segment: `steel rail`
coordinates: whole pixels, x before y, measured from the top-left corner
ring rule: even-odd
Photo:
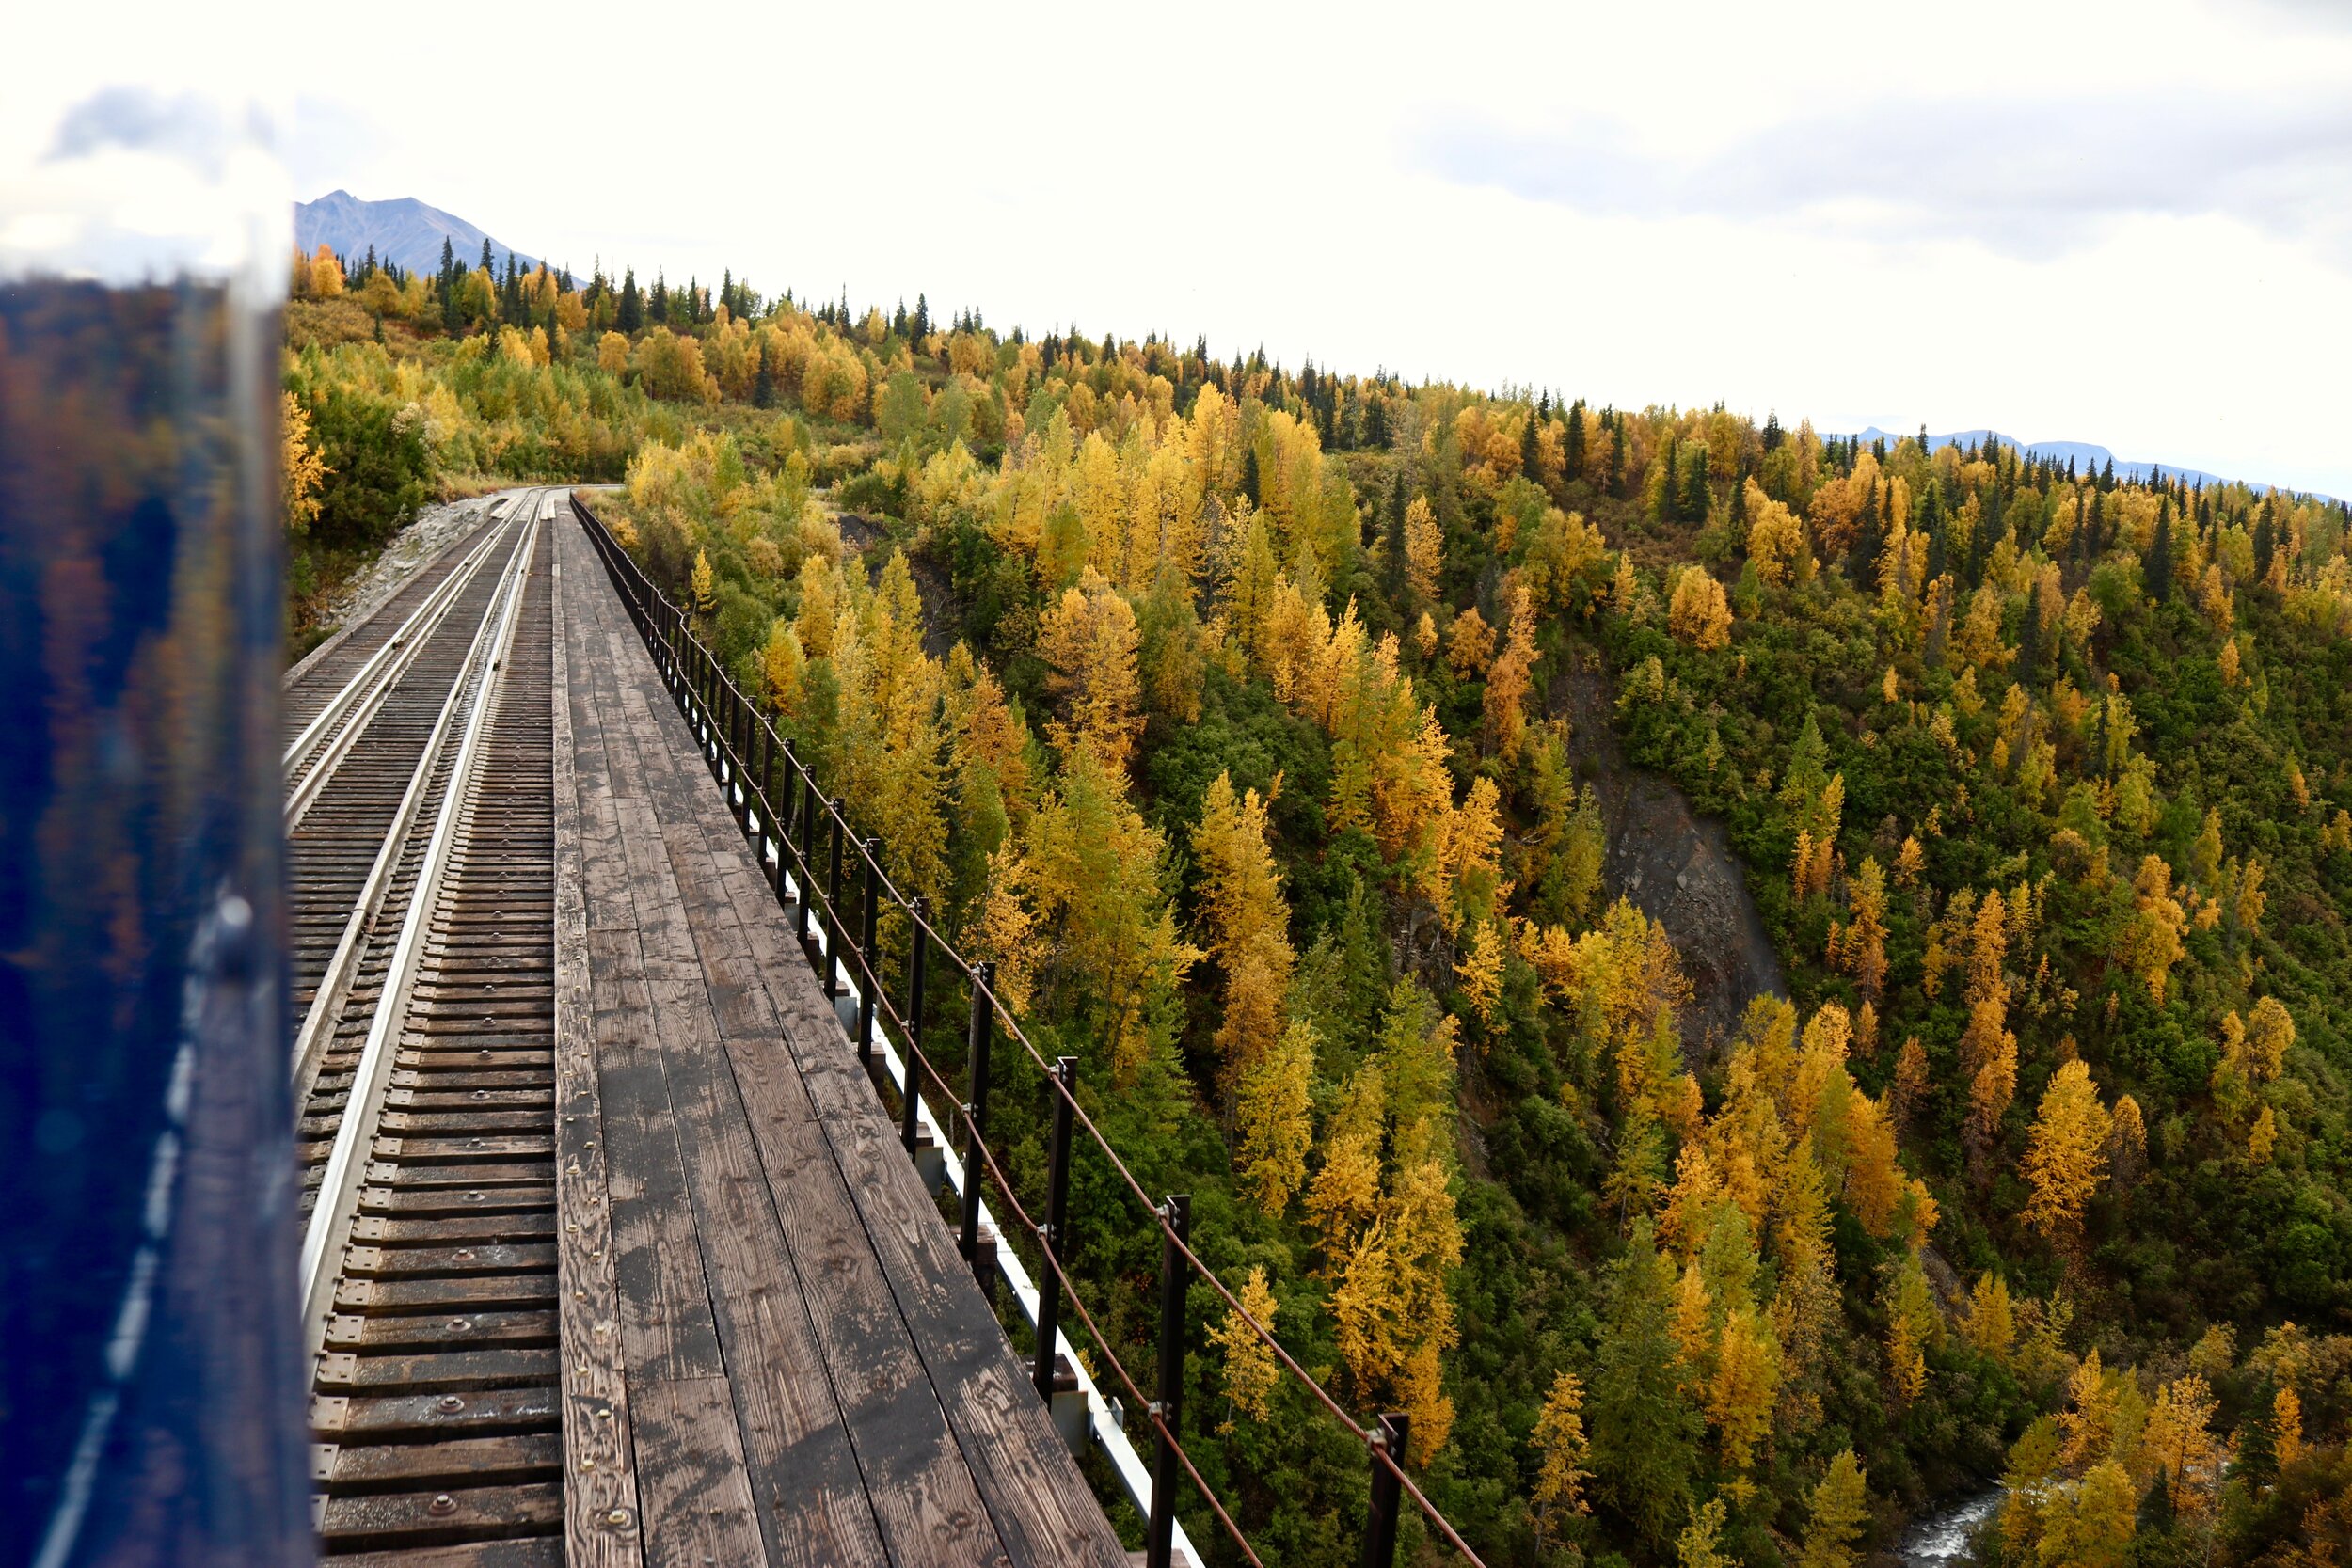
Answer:
[[[300,768],[284,803],[284,829],[291,833],[357,744],[376,713],[426,646],[437,627],[493,551],[497,540],[512,526],[487,525],[483,541],[471,549],[319,712],[285,753],[282,766],[290,777]]]
[[[314,1355],[322,1346],[342,1244],[346,1245],[365,1171],[362,1150],[381,1113],[399,1027],[404,1022],[439,883],[447,868],[498,684],[524,598],[540,521],[533,508],[454,689],[470,689],[469,710],[429,842],[379,995],[305,1233],[300,1264],[306,1347]]]
[[[419,760],[366,879],[356,897],[335,950],[318,982],[295,1038],[292,1054],[296,1103],[306,1103],[328,1037],[341,1018],[366,946],[366,938],[399,867],[412,825],[427,796],[467,686],[465,676],[475,661],[470,650],[421,750]],[[501,540],[514,538],[517,527],[513,521],[492,527],[493,537],[484,543],[484,554]],[[475,637],[476,646],[486,632],[498,602],[495,596]],[[421,651],[426,638],[420,635],[416,642]],[[504,572],[515,570],[512,556]]]

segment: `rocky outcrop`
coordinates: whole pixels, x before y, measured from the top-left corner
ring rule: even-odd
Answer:
[[[1694,995],[1682,1020],[1686,1052],[1694,1061],[1712,1053],[1734,1034],[1749,1001],[1761,994],[1788,995],[1782,971],[1720,821],[1701,818],[1671,780],[1628,763],[1614,735],[1613,686],[1592,649],[1572,649],[1567,671],[1552,685],[1550,711],[1567,716],[1571,726],[1570,751],[1580,778],[1595,787],[1608,835],[1603,894],[1613,900],[1620,892],[1666,929],[1681,955]]]

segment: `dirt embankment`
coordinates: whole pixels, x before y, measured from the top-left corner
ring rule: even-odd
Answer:
[[[1694,1061],[1716,1051],[1733,1035],[1749,1002],[1759,994],[1788,995],[1786,982],[1720,821],[1700,818],[1673,782],[1627,762],[1613,731],[1613,691],[1595,652],[1578,647],[1549,691],[1549,711],[1570,720],[1572,752],[1579,777],[1596,790],[1609,838],[1603,874],[1605,897],[1625,894],[1642,911],[1662,924],[1679,950],[1694,996],[1682,1020],[1686,1053]]]

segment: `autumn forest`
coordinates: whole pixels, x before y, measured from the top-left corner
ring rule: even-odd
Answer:
[[[297,261],[285,360],[291,639],[315,642],[336,589],[426,503],[504,482],[571,482],[708,638],[1023,1016],[1041,1049],[1077,1056],[1089,1112],[1153,1189],[1192,1193],[1194,1243],[1295,1355],[1359,1413],[1408,1412],[1415,1478],[1489,1563],[1844,1568],[1895,1551],[1912,1519],[2000,1486],[1974,1549],[1986,1564],[2309,1564],[2352,1562],[2352,533],[2342,502],[2262,488],[2074,470],[2013,448],[1825,438],[1802,420],[1350,373],[1160,337],[995,328],[977,311],[815,300],[448,258],[435,277],[324,252]],[[1366,1483],[1360,1454],[1203,1287],[1193,1291],[1188,1448],[1268,1564],[1352,1562]],[[1722,832],[1743,907],[1778,973],[1737,995],[1668,881],[1628,879],[1612,847],[1624,778],[1661,779]],[[1075,1276],[1123,1359],[1150,1366],[1157,1239],[1128,1223],[1112,1176],[1078,1162]],[[1015,1181],[1042,1180],[1048,1105],[1038,1085],[1009,1076],[998,1114]],[[1405,1560],[1453,1560],[1414,1523]]]

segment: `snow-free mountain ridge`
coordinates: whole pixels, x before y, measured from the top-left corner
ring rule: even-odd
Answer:
[[[1980,446],[1990,439],[2017,450],[2030,457],[2048,458],[2062,466],[2072,459],[2083,475],[2102,470],[2112,461],[2118,480],[2126,483],[2141,483],[2159,467],[2167,480],[2179,479],[2193,484],[2214,485],[2225,482],[2222,476],[2177,465],[2116,458],[2109,449],[2096,444],[2070,441],[2026,442],[2004,433],[1982,427],[1926,436],[1927,450],[1931,452],[1947,446]],[[1837,438],[1857,440],[1866,445],[1883,439],[1890,449],[1907,436],[1916,440],[1918,432],[1887,432],[1873,425],[1853,436]],[[2258,490],[2268,486],[2260,482],[2247,482]]]
[[[456,260],[469,266],[478,263],[486,238],[496,265],[503,270],[511,248],[468,221],[412,198],[385,200],[363,200],[340,188],[313,201],[294,204],[296,245],[307,253],[323,244],[348,261],[357,261],[373,246],[377,256],[409,271],[430,275],[438,269],[445,239],[453,248]],[[516,250],[511,252],[519,267],[537,267],[540,259]]]

